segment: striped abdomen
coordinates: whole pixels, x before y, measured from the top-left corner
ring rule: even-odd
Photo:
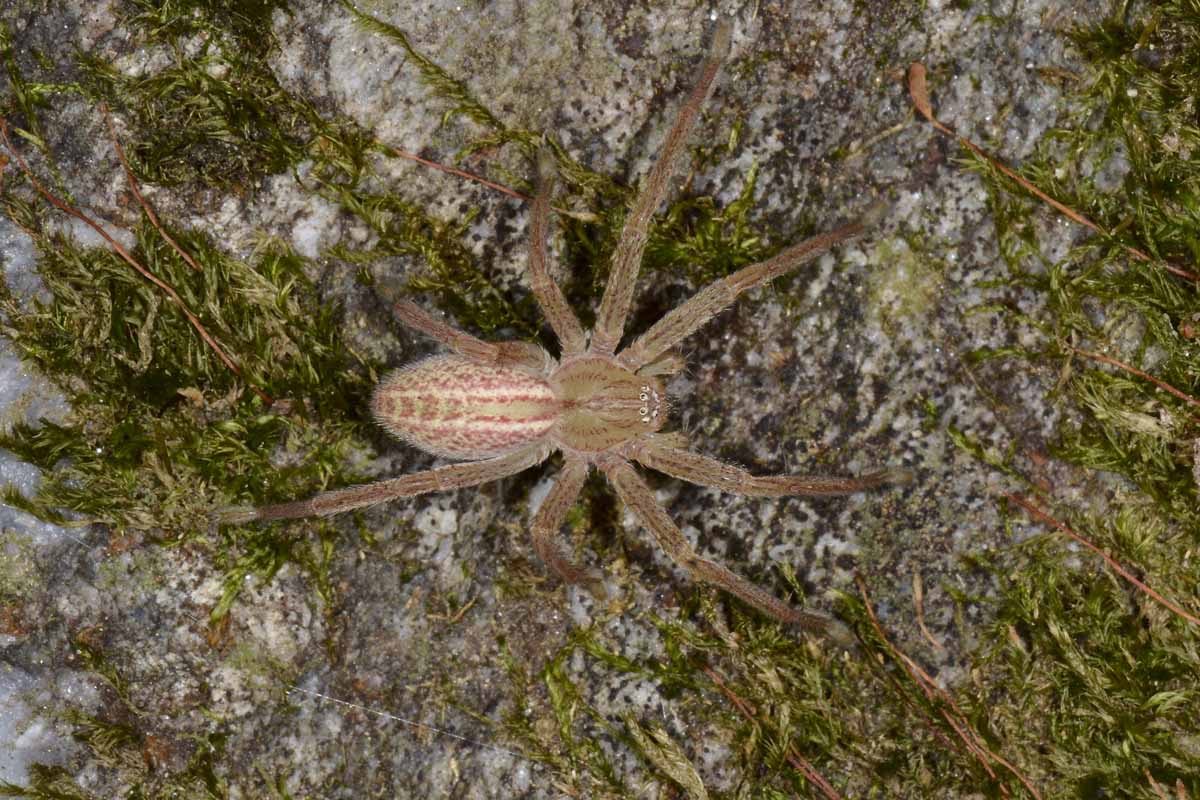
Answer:
[[[376,420],[392,434],[430,453],[451,458],[474,460],[511,453],[545,436],[557,421],[559,403],[547,382],[526,372],[510,368],[482,365],[455,355],[441,355],[429,358],[388,374],[376,389],[372,402],[372,411]]]

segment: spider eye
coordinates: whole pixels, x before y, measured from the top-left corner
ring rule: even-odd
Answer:
[[[642,391],[639,396],[642,402],[646,402],[648,399],[648,395],[646,391]]]

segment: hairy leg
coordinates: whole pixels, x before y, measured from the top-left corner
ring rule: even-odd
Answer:
[[[602,465],[621,499],[652,534],[668,556],[687,572],[693,579],[714,585],[734,595],[768,615],[785,623],[795,624],[812,631],[832,634],[839,638],[844,636],[844,626],[827,615],[796,609],[781,601],[765,590],[714,562],[700,557],[694,550],[660,504],[656,501],[650,488],[627,461]]]
[[[502,366],[521,366],[541,373],[548,371],[552,365],[552,360],[546,352],[535,345],[522,342],[489,343],[459,330],[443,320],[431,314],[409,300],[399,300],[394,305],[394,310],[400,320],[407,326],[426,335],[461,355],[475,361]]]
[[[677,345],[728,306],[743,292],[755,288],[783,275],[840,243],[858,236],[873,222],[873,214],[868,213],[867,217],[830,232],[818,235],[783,251],[771,259],[751,265],[707,286],[681,305],[671,310],[618,356],[621,363],[628,368],[635,371],[644,365],[654,361],[671,348]]]
[[[682,106],[654,164],[625,222],[614,254],[609,280],[599,311],[589,350],[602,355],[612,355],[623,333],[653,215],[665,197],[674,167],[699,114],[700,109],[709,97],[721,65],[728,54],[733,26],[727,21],[722,21],[715,30],[707,59],[702,66],[699,79]]]
[[[787,475],[755,476],[745,470],[706,456],[673,446],[672,441],[653,435],[636,441],[624,451],[627,456],[649,468],[692,483],[742,495],[755,496],[826,496],[843,495],[876,488],[886,485],[912,482],[912,472],[905,468],[887,468],[857,477],[842,477]]]
[[[568,456],[564,468],[534,517],[531,527],[534,549],[545,564],[566,583],[599,583],[599,576],[574,564],[566,555],[559,535],[566,516],[578,497],[588,473],[588,463],[582,459]]]
[[[586,343],[584,331],[576,315],[567,303],[560,288],[551,277],[546,265],[546,241],[549,224],[550,200],[553,188],[553,164],[549,150],[543,148],[538,155],[537,191],[533,203],[530,225],[529,269],[531,288],[548,322],[559,340],[563,358],[584,352]]]
[[[306,500],[259,507],[237,506],[220,509],[214,515],[217,523],[243,523],[256,520],[277,520],[330,515],[376,504],[396,498],[450,490],[491,482],[520,472],[545,460],[550,451],[546,445],[536,445],[508,455],[486,460],[453,464],[378,482],[320,493]]]

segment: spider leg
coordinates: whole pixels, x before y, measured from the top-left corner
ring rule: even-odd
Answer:
[[[654,497],[650,488],[626,460],[601,465],[622,500],[652,534],[668,556],[682,568],[695,580],[716,586],[730,593],[775,619],[817,632],[831,633],[840,638],[845,626],[827,615],[796,609],[781,601],[765,590],[716,563],[699,556]]]
[[[407,326],[426,335],[461,355],[477,362],[502,366],[521,366],[540,373],[548,371],[551,364],[550,356],[541,348],[524,342],[507,342],[493,343],[484,341],[460,330],[426,311],[412,301],[404,299],[394,303],[394,310],[398,318]]]
[[[306,500],[259,507],[241,506],[226,507],[214,513],[217,523],[243,523],[255,520],[273,520],[332,515],[398,498],[440,491],[446,491],[491,482],[515,474],[541,462],[549,455],[550,449],[547,445],[537,444],[507,455],[485,460],[452,464],[373,483],[320,493]]]
[[[566,583],[586,582],[594,586],[600,583],[600,576],[573,563],[566,555],[559,536],[565,517],[577,499],[587,477],[588,464],[585,460],[568,456],[564,468],[534,517],[531,527],[534,549],[545,564]]]
[[[552,157],[549,150],[543,146],[538,156],[537,189],[533,204],[530,225],[529,269],[531,288],[547,320],[559,340],[563,357],[582,353],[586,345],[586,337],[579,319],[567,303],[561,290],[550,275],[546,265],[547,257],[546,241],[549,224],[550,200],[554,185]]]
[[[792,475],[755,476],[745,470],[710,457],[672,446],[669,440],[663,441],[657,434],[636,441],[626,451],[626,456],[649,468],[692,483],[732,493],[751,496],[832,496],[849,494],[891,484],[911,482],[913,473],[905,468],[887,468],[856,477],[843,477]]]
[[[591,340],[589,352],[612,356],[623,333],[648,235],[652,216],[665,198],[674,167],[699,114],[700,109],[709,97],[722,62],[728,55],[732,32],[732,25],[727,20],[721,22],[714,32],[708,55],[701,68],[699,79],[680,109],[663,145],[658,159],[651,169],[625,221],[613,258],[608,285],[604,294]]]
[[[665,315],[618,356],[620,362],[628,368],[635,371],[656,359],[690,335],[731,304],[743,292],[755,288],[783,275],[840,243],[858,236],[873,223],[875,214],[873,208],[864,218],[827,233],[818,235],[785,250],[768,260],[751,265],[707,286],[688,300]]]

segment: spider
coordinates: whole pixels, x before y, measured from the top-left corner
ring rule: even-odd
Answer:
[[[396,304],[401,322],[450,349],[390,373],[376,388],[370,405],[374,417],[389,433],[430,454],[461,462],[364,485],[323,492],[305,500],[259,507],[231,506],[216,512],[219,522],[234,523],[336,514],[398,498],[459,489],[495,481],[542,463],[556,450],[563,452],[564,468],[531,521],[533,548],[548,567],[567,583],[598,583],[598,575],[571,562],[559,540],[559,532],[592,467],[602,471],[620,498],[675,563],[693,579],[715,585],[775,619],[821,633],[841,626],[829,616],[792,607],[762,588],[696,553],[630,462],[703,486],[750,496],[842,495],[911,479],[902,468],[883,469],[859,477],[759,476],[689,450],[680,432],[662,432],[669,410],[663,379],[684,367],[674,348],[748,290],[758,287],[862,232],[869,223],[864,219],[809,239],[713,283],[665,315],[625,349],[618,352],[653,214],[664,200],[674,167],[730,49],[731,27],[727,21],[717,26],[697,81],[681,107],[624,224],[594,327],[589,336],[548,271],[546,249],[553,185],[551,157],[544,147],[537,161],[536,195],[532,204],[528,266],[532,292],[562,348],[559,360],[537,345],[518,342],[489,343],[454,328],[407,300]]]

